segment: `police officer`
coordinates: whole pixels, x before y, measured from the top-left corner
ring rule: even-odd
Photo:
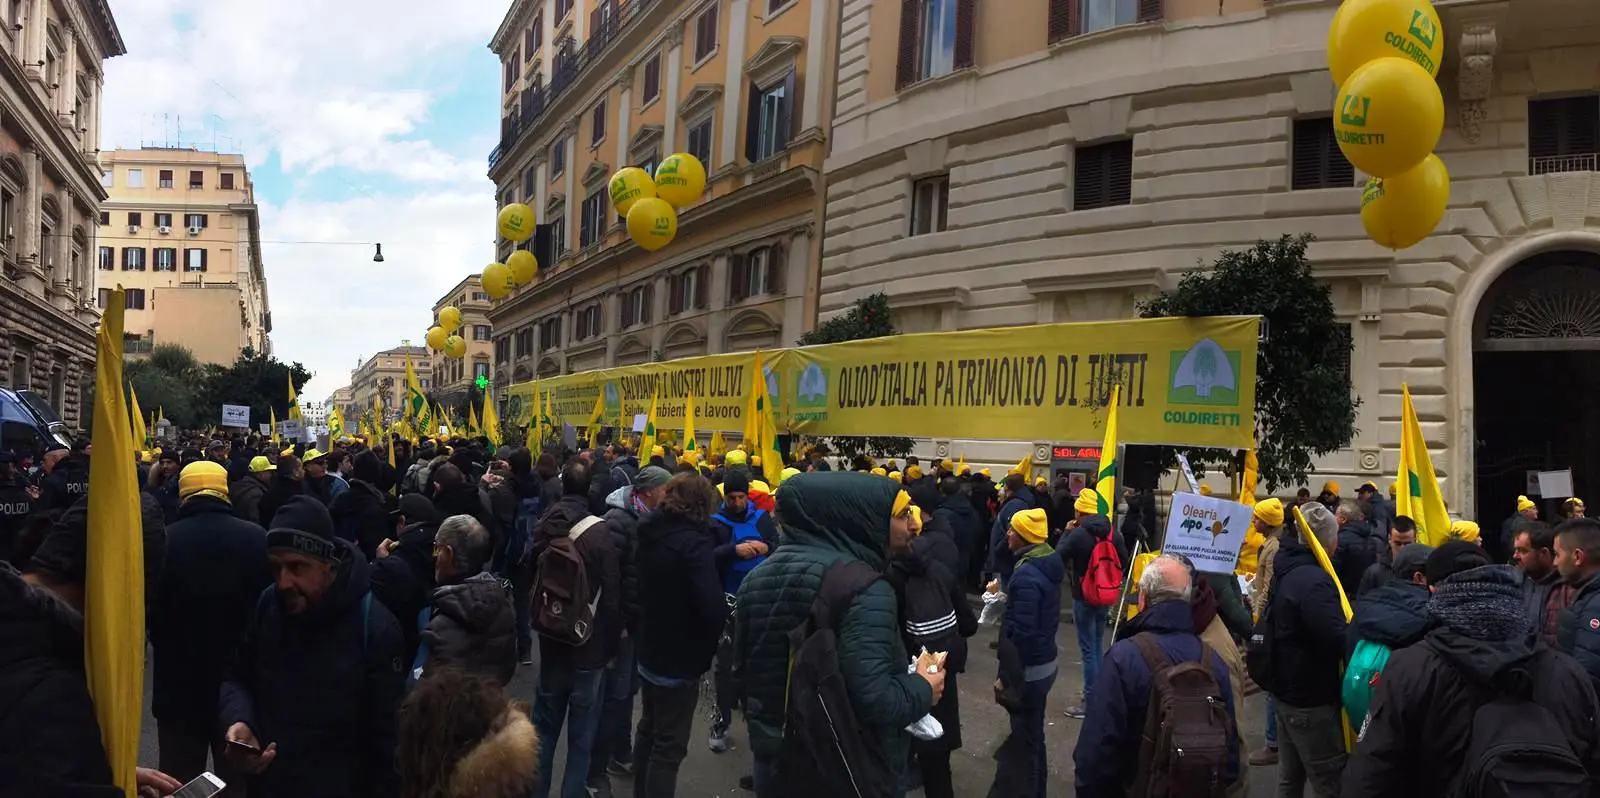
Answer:
[[[15,455],[8,451],[0,451],[0,561],[11,562],[16,540],[24,531],[28,517],[33,512],[38,489],[32,486],[25,477],[17,471]]]
[[[46,511],[64,510],[87,494],[89,475],[89,447],[87,441],[80,441],[70,450],[58,443],[45,452],[43,460],[43,474],[39,483],[42,494],[39,509]]]

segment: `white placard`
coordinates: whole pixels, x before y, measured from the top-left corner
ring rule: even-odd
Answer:
[[[648,414],[641,413],[635,415],[632,430],[635,433],[641,433],[645,430],[648,423]]]
[[[303,424],[298,420],[291,419],[278,422],[279,432],[283,438],[293,441],[302,439],[304,434]]]
[[[1190,462],[1186,455],[1180,452],[1176,455],[1182,471],[1189,484],[1191,492],[1199,492],[1199,483],[1195,475]]]
[[[1524,493],[1529,496],[1540,496],[1541,494],[1539,479],[1540,472],[1536,470],[1526,470],[1525,473],[1526,484]]]
[[[246,405],[223,404],[221,408],[221,427],[250,427],[250,407]]]
[[[1542,498],[1549,499],[1567,498],[1573,496],[1572,472],[1568,470],[1538,472],[1539,494]]]
[[[270,423],[261,423],[257,425],[261,434],[266,435],[272,435],[272,427]]]
[[[1193,493],[1174,493],[1162,548],[1163,554],[1182,554],[1191,560],[1199,572],[1232,573],[1252,517],[1251,509],[1239,503]]]

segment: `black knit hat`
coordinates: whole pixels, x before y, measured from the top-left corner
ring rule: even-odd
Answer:
[[[1480,546],[1475,542],[1459,540],[1450,540],[1435,549],[1427,557],[1424,573],[1428,584],[1435,586],[1458,573],[1491,564],[1491,560]]]
[[[748,472],[742,469],[729,469],[725,475],[723,485],[725,494],[730,493],[743,493],[748,494],[750,489],[750,478]]]
[[[333,522],[326,506],[310,496],[294,496],[280,507],[272,519],[266,538],[268,551],[288,551],[336,564],[342,561],[344,550],[335,537]]]

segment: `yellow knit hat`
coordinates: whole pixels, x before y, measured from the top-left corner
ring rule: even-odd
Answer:
[[[207,496],[229,501],[228,491],[227,470],[221,465],[211,461],[196,461],[183,468],[179,477],[179,491],[180,501],[186,501],[193,496]]]
[[[919,465],[911,465],[906,468],[904,472],[905,478],[914,481],[920,480],[923,475]]]
[[[1336,496],[1340,495],[1340,486],[1338,482],[1330,480],[1325,483],[1322,488],[1322,492],[1328,494]]]
[[[870,473],[879,476],[887,476],[887,471],[882,467],[875,467],[870,470]]]
[[[739,465],[743,465],[747,463],[747,454],[743,450],[737,449],[726,452],[725,459],[725,464],[729,466]]]
[[[1041,543],[1046,539],[1049,529],[1047,513],[1043,508],[1032,508],[1015,512],[1010,520],[1010,528],[1025,540],[1031,543]]]
[[[790,478],[798,475],[801,473],[798,469],[791,467],[787,467],[781,472],[779,481],[780,485],[785,482]]]
[[[915,504],[910,507],[910,522],[909,526],[910,530],[913,535],[920,535],[923,529],[923,522],[921,508]]]
[[[890,479],[899,482],[902,480],[903,476],[901,472],[897,471],[891,471],[886,476]]]
[[[1465,520],[1456,520],[1451,523],[1448,534],[1450,538],[1473,542],[1479,541],[1480,535],[1480,526],[1474,522]]]
[[[1213,489],[1208,485],[1201,485],[1198,491],[1199,495],[1206,496],[1213,496]]]
[[[906,491],[902,490],[896,493],[892,506],[891,517],[898,517],[910,507],[912,503],[912,499]]]
[[[1099,513],[1099,508],[1100,498],[1097,492],[1091,488],[1083,488],[1079,493],[1074,503],[1074,510],[1081,513],[1090,514],[1095,514]]]
[[[970,475],[971,471],[970,465],[963,463],[958,465],[956,472],[958,476],[965,476]]]
[[[1283,526],[1284,521],[1284,508],[1281,500],[1274,498],[1269,498],[1254,504],[1253,517],[1271,527]]]
[[[653,445],[650,452],[651,457],[665,457],[665,450],[663,446],[659,445]]]
[[[760,455],[750,455],[749,462],[752,468],[760,468],[762,465],[762,461]]]
[[[1537,505],[1526,496],[1520,495],[1517,497],[1516,508],[1517,512],[1521,512],[1526,510],[1535,508]]]

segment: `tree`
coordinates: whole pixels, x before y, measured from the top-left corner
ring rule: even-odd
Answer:
[[[127,361],[125,368],[126,380],[137,393],[141,407],[147,416],[158,409],[174,424],[181,428],[193,428],[216,422],[220,407],[206,414],[206,419],[202,421],[202,409],[197,405],[195,386],[202,373],[202,367],[188,349],[176,344],[161,344],[154,347],[147,358]]]
[[[1304,483],[1315,459],[1347,446],[1354,436],[1355,411],[1360,402],[1354,398],[1345,368],[1352,345],[1349,336],[1336,320],[1329,286],[1315,279],[1305,255],[1311,234],[1258,241],[1251,249],[1222,252],[1211,269],[1197,269],[1184,274],[1176,288],[1140,304],[1142,317],[1261,315],[1266,338],[1258,350],[1256,396],[1256,433],[1260,480],[1270,490]],[[1172,467],[1180,450],[1197,466],[1231,464],[1234,456],[1224,450],[1163,448],[1163,466]]]
[[[898,334],[893,325],[887,296],[880,292],[861,299],[848,311],[821,324],[797,339],[800,346],[837,343],[889,336]],[[902,457],[910,453],[914,443],[911,438],[898,436],[833,436],[823,439],[838,455],[851,460],[862,454],[878,457]]]
[[[288,407],[287,384],[292,378],[297,394],[312,375],[301,363],[284,364],[274,357],[256,352],[252,347],[246,347],[232,366],[209,365],[204,367],[198,395],[197,411],[200,415],[200,423],[193,425],[198,427],[212,424],[222,404],[250,405],[253,423],[263,423],[275,413],[279,421],[286,420]]]

